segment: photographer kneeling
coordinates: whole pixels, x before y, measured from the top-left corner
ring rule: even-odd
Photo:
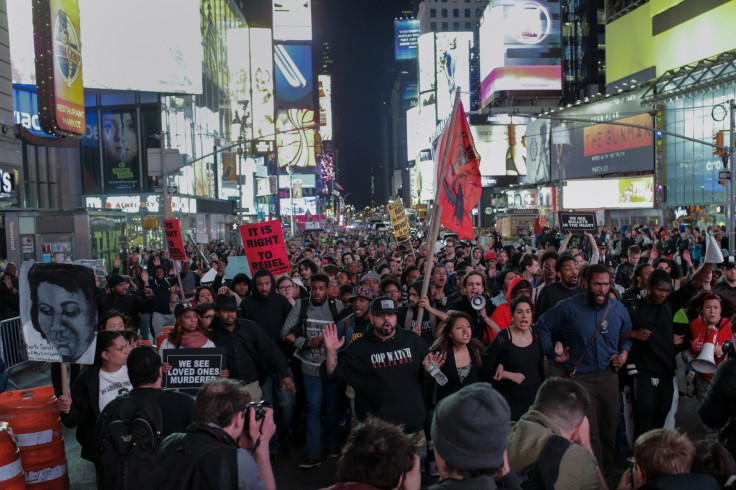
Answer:
[[[704,424],[713,429],[721,429],[719,439],[732,455],[736,458],[736,350],[734,346],[734,341],[725,341],[722,347],[727,359],[719,365],[705,394],[699,410],[699,414]]]

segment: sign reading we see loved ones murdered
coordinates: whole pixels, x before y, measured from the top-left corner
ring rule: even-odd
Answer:
[[[248,262],[252,272],[262,268],[268,270],[275,276],[290,272],[288,257],[283,237],[283,231],[279,220],[272,220],[264,222],[239,226]]]
[[[168,364],[172,367],[164,373],[162,386],[166,388],[178,389],[190,395],[195,396],[200,386],[205,383],[220,377],[220,373],[225,365],[226,348],[182,348],[178,349],[163,349],[163,362]]]

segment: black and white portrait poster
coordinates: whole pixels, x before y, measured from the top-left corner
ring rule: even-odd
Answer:
[[[67,362],[83,364],[92,364],[94,360],[97,317],[95,276],[93,269],[85,266],[65,263],[43,263],[23,262],[19,282],[21,319],[23,326],[23,333],[29,360],[49,362]]]

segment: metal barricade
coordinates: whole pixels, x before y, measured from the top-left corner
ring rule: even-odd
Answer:
[[[9,319],[0,321],[0,355],[4,360],[8,370],[18,366],[28,361],[27,351],[22,332],[22,325],[20,317],[16,317]],[[18,388],[12,380],[8,380],[17,390]]]

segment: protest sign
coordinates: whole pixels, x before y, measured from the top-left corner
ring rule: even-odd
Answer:
[[[569,232],[581,234],[587,232],[595,234],[597,231],[597,218],[595,212],[565,212],[561,211],[559,214],[560,228],[563,234]]]
[[[19,279],[20,307],[23,336],[29,360],[48,362],[67,362],[91,365],[94,361],[96,338],[97,314],[96,287],[93,269],[84,265],[78,265],[63,263],[42,263],[24,262],[21,267]]]
[[[227,263],[226,268],[225,275],[222,277],[225,279],[231,279],[235,277],[238,273],[245,273],[248,277],[252,277],[251,269],[248,263],[247,257],[243,256],[230,256]]]
[[[284,241],[282,228],[279,220],[271,220],[259,223],[242,225],[240,229],[245,251],[251,270],[267,269],[275,276],[290,272],[288,257]]]
[[[227,348],[181,348],[179,349],[163,349],[163,362],[169,364],[172,368],[165,372],[162,382],[162,387],[176,389],[194,396],[202,384],[220,377],[220,373],[225,367]]]
[[[178,218],[177,219],[165,219],[164,224],[167,246],[169,253],[171,259],[183,261],[187,260]]]
[[[394,232],[397,242],[402,243],[410,240],[410,227],[402,201],[398,199],[387,205]]]
[[[108,274],[105,265],[105,259],[80,259],[72,261],[73,264],[78,265],[82,265],[93,269],[95,276],[102,278],[105,278]]]

